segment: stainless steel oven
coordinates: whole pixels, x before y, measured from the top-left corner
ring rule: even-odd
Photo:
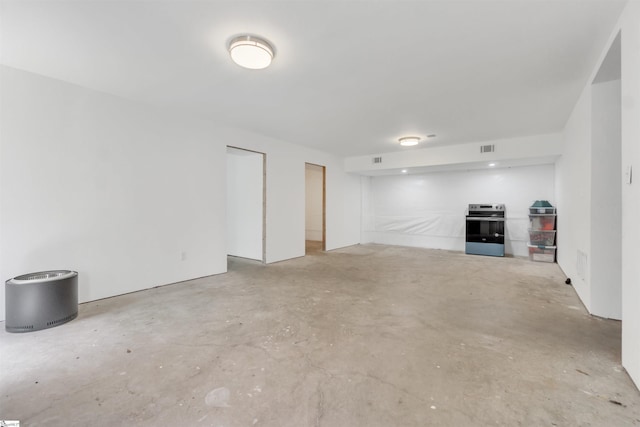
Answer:
[[[469,204],[468,211],[466,217],[466,230],[465,253],[470,254],[496,256],[504,256],[505,218],[505,204]]]

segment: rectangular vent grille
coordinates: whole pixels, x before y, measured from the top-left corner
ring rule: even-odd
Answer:
[[[480,147],[480,151],[481,153],[494,152],[495,150],[495,145],[484,145]]]
[[[579,250],[577,252],[577,258],[576,267],[578,276],[583,280],[586,280],[586,274],[588,266],[587,263],[587,254]]]
[[[382,157],[373,157],[372,159],[372,163],[374,164],[378,164],[382,163]]]

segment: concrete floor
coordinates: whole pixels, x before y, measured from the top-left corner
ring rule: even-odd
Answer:
[[[532,263],[525,259],[480,257],[445,251],[372,245],[362,245],[267,265],[230,257],[229,273],[80,305],[78,319],[53,329],[21,334],[0,333],[1,381],[0,419],[18,419],[25,426],[150,426],[169,425],[192,426],[603,426],[640,425],[640,394],[620,365],[620,323],[588,316],[557,264]]]

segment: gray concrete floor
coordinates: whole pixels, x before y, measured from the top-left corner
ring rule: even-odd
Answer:
[[[604,426],[640,425],[640,395],[620,364],[620,322],[589,317],[556,264],[532,263],[525,259],[472,256],[454,252],[364,244],[326,253],[310,251],[309,256],[266,266],[250,261],[230,257],[229,273],[84,304],[77,319],[56,328],[24,334],[0,333],[1,377],[0,419],[19,419],[24,426],[178,425],[183,426]]]

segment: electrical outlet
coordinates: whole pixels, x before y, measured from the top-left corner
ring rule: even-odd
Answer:
[[[625,183],[627,184],[631,184],[632,182],[632,165],[628,165],[625,172]]]
[[[180,255],[180,257],[181,261],[185,261],[187,259],[187,255],[186,251],[182,251]]]

